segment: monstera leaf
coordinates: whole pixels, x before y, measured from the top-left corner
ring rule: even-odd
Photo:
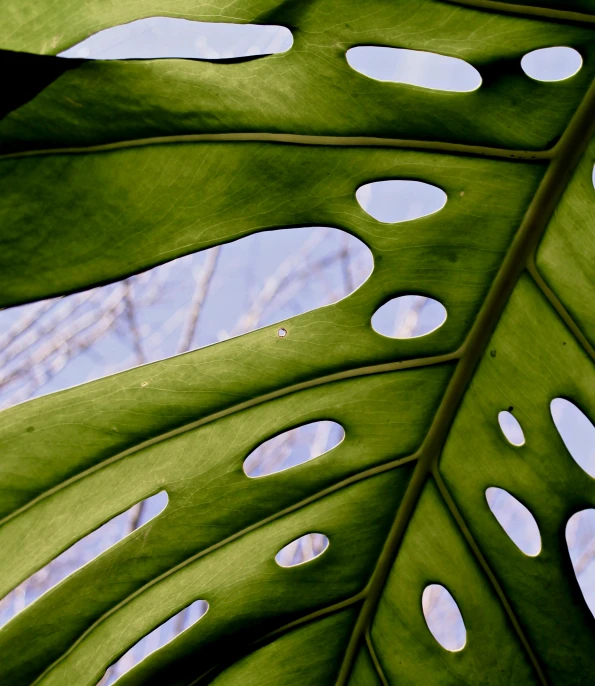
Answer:
[[[94,686],[117,659],[145,635],[199,598],[210,605],[204,618],[121,677],[121,685],[446,684],[591,684],[595,667],[595,625],[574,575],[563,533],[570,515],[595,503],[595,483],[569,456],[549,413],[552,398],[567,398],[595,419],[593,274],[595,195],[591,179],[595,148],[589,141],[595,119],[595,3],[591,0],[520,0],[516,4],[483,0],[145,0],[56,3],[51,0],[3,0],[0,31],[4,79],[0,145],[0,305],[10,306],[114,281],[188,253],[269,228],[327,225],[352,233],[368,245],[376,263],[371,277],[355,293],[335,304],[235,339],[22,404],[0,414],[0,581],[2,596],[85,535],[144,498],[166,490],[169,504],[161,514],[52,589],[0,630],[0,683],[10,686]],[[103,28],[158,14],[204,21],[284,25],[292,31],[295,44],[284,54],[228,63],[176,59],[125,61],[67,60],[54,55]],[[451,93],[369,79],[349,67],[344,53],[361,44],[429,51],[465,60],[477,69],[484,83],[473,93]],[[243,462],[258,445],[290,428],[329,419],[343,426],[346,437],[334,450],[293,468],[253,480],[244,473]],[[391,179],[417,180],[440,187],[449,198],[442,211],[413,221],[382,224],[362,210],[354,194],[365,183]],[[416,293],[441,301],[449,315],[443,327],[426,336],[404,340],[382,337],[371,328],[371,317],[388,299]],[[529,558],[515,546],[487,507],[486,488],[505,488],[531,511],[540,529],[541,553]],[[431,636],[422,613],[422,591],[433,582],[449,590],[459,607],[467,630],[464,649],[448,652]],[[531,80],[520,67],[525,53],[550,46],[570,46],[582,54],[583,67],[574,77],[554,84]],[[326,535],[329,549],[310,563],[284,569],[274,561],[279,549],[310,531]],[[514,414],[524,430],[525,445],[511,446],[497,426],[502,409]]]

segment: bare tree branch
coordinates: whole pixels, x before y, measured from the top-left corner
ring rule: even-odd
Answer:
[[[178,347],[178,353],[185,352],[191,348],[196,329],[202,308],[207,296],[217,264],[221,250],[221,246],[216,246],[208,251],[206,259],[198,273],[195,277],[196,285],[188,311],[185,325],[180,340]]]
[[[124,308],[124,315],[128,325],[129,330],[131,334],[132,343],[136,358],[137,364],[142,364],[147,361],[142,347],[142,343],[137,321],[136,310],[134,300],[133,283],[131,279],[124,280],[124,292],[123,296]]]
[[[354,290],[353,281],[351,271],[351,263],[349,247],[349,237],[346,233],[342,238],[343,247],[340,254],[342,274],[343,278],[344,294],[347,295]]]
[[[56,314],[51,318],[42,320],[38,327],[34,328],[27,326],[28,334],[21,337],[15,337],[15,343],[7,348],[3,356],[0,357],[0,368],[5,368],[7,364],[15,359],[45,336],[51,333],[61,325],[79,309],[84,304],[93,298],[97,296],[97,290],[91,291],[74,296],[67,301],[61,299],[50,301],[46,312],[53,309],[58,308]],[[59,307],[62,303],[63,307]]]

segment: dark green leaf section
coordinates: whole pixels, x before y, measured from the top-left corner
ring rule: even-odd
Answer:
[[[547,7],[562,11],[570,11],[591,14],[595,14],[595,4],[594,0],[502,0],[504,3],[519,6],[527,6],[539,8]]]
[[[0,150],[10,151],[72,147],[167,136],[245,132],[329,136],[361,136],[450,142],[532,150],[541,150],[554,144],[564,129],[595,73],[595,28],[487,12],[435,0],[367,0],[365,7],[350,0],[320,0],[301,3],[278,3],[277,12],[263,13],[265,3],[246,3],[237,20],[287,24],[294,33],[294,46],[286,53],[239,64],[217,64],[179,60],[154,60],[135,62],[88,62],[64,75],[35,98],[0,122]],[[478,69],[484,82],[476,92],[463,94],[434,91],[413,86],[375,81],[352,70],[346,61],[345,52],[354,45],[379,45],[435,52],[466,60]],[[26,21],[27,40],[17,37],[24,8],[14,8],[12,21],[1,28],[9,34],[2,47],[54,53],[101,27],[146,15],[145,3],[126,3],[117,11],[102,9],[97,2],[80,6],[80,24],[69,13],[67,26],[61,25],[56,44],[40,44],[32,38],[32,21]],[[532,80],[520,69],[522,56],[533,49],[559,45],[575,47],[583,56],[584,66],[576,76],[558,83],[543,83]],[[212,2],[206,10],[194,5],[187,18],[215,20]],[[221,0],[217,4],[228,22],[235,20],[233,9]],[[176,15],[183,14],[183,8],[176,6]]]
[[[384,673],[390,684],[490,685],[529,684],[539,683],[512,626],[491,586],[466,543],[456,523],[446,509],[435,484],[431,480],[425,488],[409,525],[396,560],[388,579],[372,625],[371,638]],[[436,582],[447,588],[459,606],[468,633],[464,650],[451,653],[440,646],[428,629],[422,611],[422,594],[425,587]]]
[[[595,281],[593,277],[593,266],[595,259],[594,217],[595,213],[595,190],[593,182],[593,171],[595,163],[595,138],[591,143],[572,179],[558,207],[536,256],[536,266],[538,271],[562,302],[591,344],[595,347]]]
[[[567,521],[573,513],[593,505],[595,501],[595,481],[576,464],[566,449],[553,423],[549,406],[552,399],[562,397],[571,400],[593,421],[595,417],[595,370],[591,361],[529,278],[525,275],[519,284],[503,316],[453,425],[439,468],[466,523],[485,555],[552,684],[588,685],[595,669],[595,620],[585,604],[571,565],[564,534]],[[537,520],[542,540],[542,552],[536,557],[526,557],[510,540],[488,508],[484,490],[492,486],[505,489],[526,506]],[[510,445],[499,429],[497,413],[510,408],[520,423],[527,443],[519,448]]]
[[[355,620],[355,612],[348,610],[293,631],[270,645],[239,661],[211,683],[215,686],[235,686],[240,683],[249,686],[266,686],[282,683],[288,686],[302,686],[306,684],[332,685],[337,674],[337,666],[340,662],[346,641]]]
[[[170,504],[162,517],[68,579],[11,622],[0,635],[0,651],[4,657],[0,667],[0,680],[13,686],[27,685],[58,660],[37,682],[46,686],[62,686],[66,683],[94,686],[114,659],[151,630],[198,598],[209,601],[209,613],[174,641],[153,654],[123,680],[122,684],[190,684],[213,664],[230,661],[236,651],[248,649],[252,642],[308,613],[351,598],[363,590],[375,564],[411,474],[411,466],[405,466],[349,486],[249,531],[228,545],[222,545],[163,570],[167,560],[162,551],[182,546],[189,548],[197,534],[217,526],[195,506],[189,506],[190,494],[206,493],[205,479],[188,479],[185,493],[171,489]],[[331,542],[326,552],[312,562],[287,569],[277,565],[274,558],[279,549],[296,538],[313,530],[325,533]],[[209,499],[206,510],[218,517],[225,512],[230,490],[224,489],[220,501]],[[241,517],[242,505],[234,506],[234,523]],[[246,483],[244,491],[252,490],[256,499],[258,486]],[[131,594],[122,600],[126,586]],[[170,469],[169,477],[175,485],[175,476]],[[24,646],[23,634],[30,638]]]
[[[4,77],[2,84],[2,100],[0,104],[0,120],[6,116],[9,112],[20,107],[41,92],[66,71],[76,68],[84,61],[79,59],[67,60],[51,56],[14,52],[0,49],[0,70]]]
[[[362,647],[355,662],[349,683],[349,686],[384,686],[380,680],[372,660],[369,652],[366,647]]]
[[[543,174],[543,164],[513,163],[399,150],[303,146],[267,143],[231,143],[227,142],[152,146],[83,155],[57,155],[1,161],[3,193],[0,199],[0,221],[4,229],[0,241],[0,303],[4,306],[69,292],[116,279],[179,256],[261,230],[291,226],[324,225],[345,229],[362,239],[372,249],[376,264],[375,273],[354,300],[367,305],[367,314],[397,292],[427,293],[442,299],[452,318],[452,330],[473,316]],[[354,194],[361,184],[386,178],[419,179],[444,189],[449,199],[442,211],[425,218],[395,225],[380,224],[361,209]],[[60,192],[56,192],[55,179],[60,179]]]

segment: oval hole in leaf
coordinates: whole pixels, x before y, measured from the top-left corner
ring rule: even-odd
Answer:
[[[166,17],[151,17],[116,26],[102,30],[61,53],[60,57],[110,60],[117,59],[140,59],[181,58],[215,60],[269,55],[286,51],[293,45],[293,37],[290,30],[283,26],[205,22]]]
[[[595,617],[595,510],[591,508],[575,513],[569,520],[566,527],[566,540],[575,575],[585,600],[591,612]]]
[[[550,410],[555,426],[571,456],[575,461],[586,473],[595,478],[595,427],[582,411],[571,402],[563,398],[554,398],[550,404]]]
[[[285,546],[275,555],[275,560],[279,566],[286,568],[300,565],[308,562],[320,556],[329,547],[329,540],[324,534],[318,533],[310,533],[304,535]]]
[[[388,337],[399,339],[417,338],[429,334],[441,327],[447,319],[447,311],[440,302],[429,297],[416,295],[406,295],[392,299],[379,308],[372,317],[372,327],[376,332]]]
[[[349,65],[359,73],[379,81],[407,84],[429,89],[453,92],[471,92],[480,87],[482,80],[478,70],[464,60],[430,52],[398,48],[371,46],[357,46],[347,50],[346,57]]]
[[[447,589],[438,584],[430,584],[424,590],[422,596],[422,609],[427,626],[438,643],[447,650],[453,652],[462,650],[466,643],[466,628],[458,605]]]
[[[498,421],[501,429],[508,442],[517,447],[523,445],[525,441],[524,433],[518,421],[514,415],[508,411],[501,411],[498,415]]]
[[[161,513],[168,504],[168,496],[164,490],[139,502],[124,512],[114,517],[78,541],[26,580],[5,597],[0,607],[0,627],[44,593],[54,587],[65,578],[93,560],[131,533]]]
[[[209,604],[204,600],[197,600],[170,618],[140,640],[131,648],[115,663],[109,667],[100,683],[101,686],[110,686],[122,675],[130,670],[153,652],[170,642],[205,616],[209,608]]]
[[[364,184],[356,190],[356,199],[364,211],[378,221],[385,223],[394,223],[413,220],[436,213],[445,206],[447,199],[446,193],[440,188],[423,182],[410,180],[386,180]]]
[[[524,72],[530,77],[536,80],[544,82],[553,82],[563,80],[569,78],[577,73],[582,68],[582,56],[573,48],[559,46],[535,50],[525,55],[521,61],[521,66]]]
[[[246,475],[253,478],[261,477],[284,471],[318,457],[326,453],[335,447],[343,440],[345,433],[341,425],[332,421],[320,421],[306,424],[280,434],[266,441],[251,452],[244,462],[243,468]]]
[[[541,550],[541,541],[539,529],[536,520],[528,509],[503,488],[491,487],[486,490],[486,499],[490,509],[501,526],[512,541],[524,554],[533,557],[538,555]]]

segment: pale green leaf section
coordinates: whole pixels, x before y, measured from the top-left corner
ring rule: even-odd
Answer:
[[[554,684],[589,684],[593,668],[593,617],[584,602],[570,562],[563,534],[570,515],[595,501],[595,481],[576,464],[566,449],[551,418],[550,403],[554,397],[564,397],[574,402],[591,420],[595,419],[595,373],[592,362],[530,279],[526,275],[519,284],[501,320],[456,418],[441,461],[440,469],[467,525],[480,546],[503,589]],[[485,491],[490,485],[506,489],[529,509],[538,522],[543,550],[535,558],[524,555],[507,536],[487,506]],[[514,447],[507,442],[497,423],[498,411],[511,408],[521,424],[527,440],[522,447]]]
[[[593,171],[595,164],[595,138],[578,166],[558,207],[536,256],[536,266],[538,271],[572,316],[592,346],[595,346],[595,280],[593,276],[593,261],[595,257],[595,189],[593,183]]]
[[[388,578],[371,630],[371,638],[381,665],[390,684],[422,684],[426,683],[483,685],[538,684],[522,646],[515,639],[514,631],[489,581],[483,573],[455,522],[447,511],[435,484],[429,481],[423,492],[402,543],[400,552]],[[439,645],[428,629],[422,611],[422,594],[425,586],[439,582],[451,593],[460,609],[467,633],[465,648],[451,653]]]

